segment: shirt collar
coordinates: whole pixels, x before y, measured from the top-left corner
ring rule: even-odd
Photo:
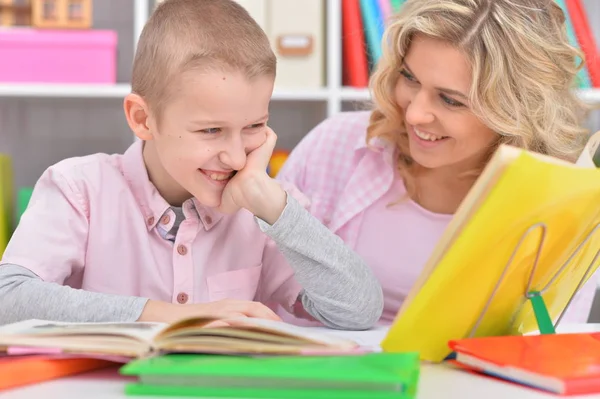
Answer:
[[[214,226],[222,219],[224,215],[213,208],[207,207],[200,204],[196,198],[192,198],[193,209],[195,209],[196,213],[200,219],[204,226],[206,230],[210,230]]]
[[[168,210],[170,206],[160,194],[154,185],[149,179],[142,153],[143,147],[143,141],[138,140],[128,148],[124,154],[123,159],[123,174],[129,186],[132,190],[134,196],[144,215],[148,231],[155,228],[161,218]],[[193,216],[197,216],[202,222],[206,230],[212,228],[224,215],[213,209],[205,207],[194,198],[190,201],[186,201],[183,205],[185,217]]]
[[[355,153],[363,152],[369,150],[377,154],[381,154],[384,158],[387,163],[391,165],[393,164],[393,156],[396,150],[395,146],[388,141],[379,137],[374,137],[368,140],[365,137],[365,135],[360,135],[359,139],[355,145],[354,149]]]

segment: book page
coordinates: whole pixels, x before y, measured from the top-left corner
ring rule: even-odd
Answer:
[[[264,319],[243,317],[241,318],[230,318],[225,320],[229,326],[233,328],[240,327],[251,327],[269,333],[283,334],[292,337],[296,337],[304,340],[329,346],[329,345],[349,348],[355,346],[356,343],[331,333],[337,331],[332,329],[327,329],[319,331],[309,327],[303,327],[283,322]]]
[[[101,322],[97,323],[76,323],[60,322],[40,320],[29,320],[21,322],[7,325],[0,328],[0,336],[13,335],[33,337],[40,337],[47,336],[51,337],[72,336],[122,336],[134,338],[141,341],[147,342],[151,342],[154,336],[166,326],[164,323],[144,323],[140,322],[122,323]]]
[[[599,131],[592,135],[585,147],[576,163],[576,165],[584,167],[592,167],[590,168],[600,167],[600,131]]]
[[[361,348],[378,352],[381,351],[381,343],[389,331],[389,326],[379,326],[372,329],[364,331],[340,330],[335,330],[324,327],[306,327],[309,329],[313,330],[318,333],[323,333],[335,336],[341,338],[351,340],[357,343]]]
[[[280,321],[246,317],[235,317],[220,319],[193,318],[180,321],[171,325],[156,336],[154,340],[155,347],[166,350],[187,345],[193,349],[204,348],[210,342],[210,349],[215,351],[218,346],[223,351],[240,351],[243,345],[244,349],[255,352],[267,351],[272,349],[283,352],[288,351],[294,352],[314,350],[321,351],[339,351],[344,352],[356,350],[359,346],[356,342],[333,334],[337,330],[318,330],[308,327],[298,326]]]

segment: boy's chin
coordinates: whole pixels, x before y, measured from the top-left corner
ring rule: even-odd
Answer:
[[[200,193],[197,195],[192,193],[192,194],[198,203],[202,206],[208,208],[214,208],[218,210],[218,209],[221,205],[221,196],[215,197],[217,196],[211,195],[206,195],[206,193]]]

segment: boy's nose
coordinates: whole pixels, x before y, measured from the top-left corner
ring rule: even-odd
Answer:
[[[245,146],[241,140],[237,141],[230,141],[224,151],[222,151],[220,159],[223,163],[229,167],[234,170],[241,170],[245,166],[247,157],[246,150]]]

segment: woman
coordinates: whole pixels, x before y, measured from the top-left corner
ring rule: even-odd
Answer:
[[[503,143],[573,161],[582,149],[588,134],[582,126],[583,108],[571,90],[579,66],[575,60],[580,55],[567,41],[564,12],[551,0],[409,0],[389,22],[383,42],[383,57],[370,83],[375,105],[373,111],[341,113],[323,122],[307,135],[290,155],[278,177],[280,181],[297,186],[310,200],[310,211],[359,253],[372,268],[383,286],[385,306],[381,321],[387,323],[392,321],[451,218],[497,147]],[[564,322],[586,322],[596,287],[594,278],[578,294],[563,318]]]

